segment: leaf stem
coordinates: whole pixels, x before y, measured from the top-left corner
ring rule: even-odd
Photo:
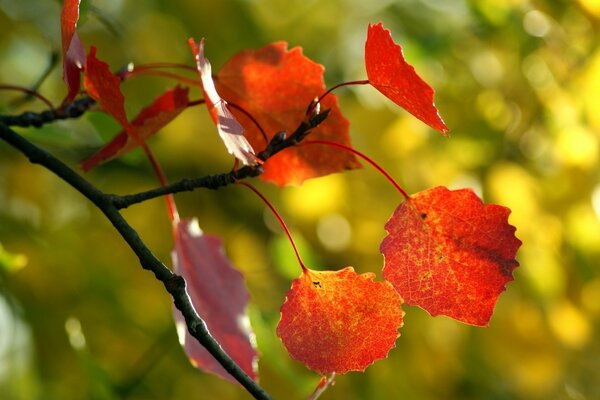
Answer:
[[[370,80],[357,80],[355,81],[343,82],[334,86],[333,87],[329,89],[320,96],[319,97],[317,102],[321,102],[325,97],[338,88],[345,86],[356,85],[361,85],[370,84]]]
[[[227,101],[227,103],[230,107],[235,109],[239,111],[249,118],[259,130],[261,134],[265,141],[265,145],[269,143],[269,139],[266,133],[262,127],[259,123],[250,113],[240,106],[234,103]]]
[[[317,386],[313,392],[308,399],[309,400],[316,400],[324,393],[326,389],[334,385],[335,383],[335,375],[336,377],[335,371],[328,376],[322,376]]]
[[[390,174],[386,171],[373,160],[369,157],[362,153],[348,146],[338,143],[330,141],[324,140],[307,140],[301,143],[304,145],[310,145],[314,144],[327,145],[333,147],[339,148],[352,153],[370,164],[375,168],[397,189],[407,201],[411,198],[404,189],[392,178]]]
[[[15,85],[1,84],[0,86],[0,90],[11,90],[23,92],[29,96],[32,96],[38,99],[47,105],[51,110],[55,109],[51,102],[47,98],[40,94],[36,91],[31,89]]]
[[[312,106],[307,110],[307,115],[312,115],[312,114],[316,108],[324,98],[330,94],[335,90],[341,87],[353,85],[361,85],[370,84],[370,80],[357,80],[355,81],[343,82],[338,84],[327,90],[312,102]]]
[[[256,188],[250,184],[245,182],[240,181],[236,181],[235,184],[243,185],[251,190],[260,197],[263,201],[272,211],[282,227],[290,242],[292,246],[299,264],[303,271],[303,272],[307,272],[307,269],[305,265],[302,260],[297,247],[289,230],[286,224],[281,216],[274,207],[264,195]]]

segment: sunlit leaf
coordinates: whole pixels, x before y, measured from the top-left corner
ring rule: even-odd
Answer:
[[[432,315],[445,315],[469,324],[483,326],[488,324],[498,297],[505,288],[506,283],[513,280],[512,272],[519,265],[514,256],[522,242],[515,237],[515,228],[508,224],[509,209],[498,205],[484,203],[469,189],[451,191],[444,187],[437,187],[413,195],[399,206],[385,226],[388,235],[381,244],[381,251],[385,258],[384,277],[394,285],[407,304],[420,306]]]
[[[388,282],[374,282],[374,273],[357,274],[351,266],[338,271],[321,271],[305,270],[299,278],[293,281],[292,286],[281,309],[281,319],[277,328],[277,333],[292,357],[322,375],[352,371],[362,371],[374,361],[386,357],[399,335],[398,330],[402,325],[403,312],[401,308],[402,299]]]
[[[215,82],[223,98],[247,111],[258,122],[265,132],[269,141],[277,132],[284,131],[291,133],[305,119],[307,108],[311,101],[325,92],[323,76],[324,68],[303,55],[300,48],[288,50],[285,42],[276,42],[257,50],[245,50],[232,57],[218,73]],[[353,155],[347,152],[332,150],[323,146],[296,146],[287,149],[272,157],[263,165],[264,171],[261,178],[281,186],[288,184],[300,184],[307,179],[361,166]],[[349,127],[348,123],[339,110],[337,99],[334,95],[329,95],[321,102],[321,109],[331,109],[328,118],[310,134],[309,138],[334,141],[350,146]],[[246,132],[246,136],[255,149],[264,149],[267,142],[258,128],[246,115],[233,109],[234,113],[243,124]]]
[[[365,49],[365,62],[367,75],[371,84],[387,97],[425,123],[444,134],[448,131],[433,102],[434,92],[432,88],[418,76],[414,69],[404,58],[401,47],[393,41],[390,31],[383,28],[382,22],[375,25],[369,25]]]

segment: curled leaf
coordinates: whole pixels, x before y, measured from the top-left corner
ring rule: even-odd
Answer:
[[[375,25],[369,25],[365,49],[365,62],[367,75],[371,84],[384,95],[425,123],[445,135],[448,130],[433,102],[434,92],[432,88],[417,75],[413,66],[407,63],[403,55],[401,47],[393,41],[390,31],[383,28],[382,22]]]
[[[61,16],[61,33],[62,45],[63,67],[63,78],[67,86],[68,90],[66,101],[72,101],[79,91],[81,79],[80,74],[86,62],[85,50],[75,30],[79,17],[79,8],[80,0],[64,0]]]
[[[413,195],[399,206],[385,226],[388,235],[381,244],[380,249],[385,258],[383,273],[385,279],[392,283],[408,305],[418,305],[433,315],[445,315],[468,324],[483,326],[488,324],[498,297],[509,281],[513,280],[512,271],[519,265],[514,256],[522,242],[515,237],[515,227],[508,224],[509,209],[498,205],[484,203],[469,189],[451,191],[444,187],[437,187]]]
[[[351,266],[338,271],[321,271],[305,270],[299,278],[293,281],[292,286],[281,309],[281,319],[277,328],[277,334],[292,357],[322,375],[352,371],[362,371],[369,365],[378,359],[385,358],[399,335],[398,330],[402,325],[403,312],[401,308],[402,299],[388,282],[374,282],[374,273],[357,274]]]
[[[212,76],[212,71],[210,63],[204,56],[204,38],[197,45],[191,37],[189,43],[195,58],[198,71],[206,103],[210,114],[213,121],[217,127],[218,132],[229,153],[233,155],[245,165],[255,165],[257,160],[252,147],[244,136],[244,130],[242,126],[231,113],[227,106],[226,101],[221,98],[217,92]]]
[[[203,234],[196,219],[178,221],[174,227],[175,241],[175,248],[172,253],[174,272],[183,276],[187,283],[187,290],[193,305],[199,315],[206,323],[211,334],[220,344],[228,355],[253,379],[257,380],[257,355],[254,337],[246,311],[249,296],[245,287],[242,274],[234,268],[223,252],[221,240],[216,237]],[[198,368],[233,382],[237,382],[186,330],[183,317],[178,310],[174,310],[180,340],[191,363]]]

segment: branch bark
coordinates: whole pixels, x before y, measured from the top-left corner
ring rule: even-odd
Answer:
[[[115,196],[104,193],[61,161],[49,153],[35,145],[8,127],[7,123],[15,122],[19,118],[37,121],[36,117],[31,119],[32,112],[15,117],[0,116],[0,138],[26,156],[31,163],[43,166],[75,189],[92,202],[108,219],[137,256],[142,267],[152,272],[158,280],[162,282],[167,291],[172,297],[176,307],[184,317],[189,331],[232,376],[251,394],[257,399],[267,400],[271,398],[267,392],[249,377],[224,351],[210,334],[205,323],[196,312],[186,291],[186,284],[184,278],[174,273],[155,257],[136,232],[123,217],[115,203]],[[11,125],[26,126],[39,126],[34,123],[26,125],[14,123]],[[48,122],[45,118],[42,123]]]

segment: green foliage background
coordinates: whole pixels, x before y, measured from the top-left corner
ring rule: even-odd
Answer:
[[[363,50],[367,24],[381,20],[403,46],[407,59],[436,90],[436,103],[452,133],[447,140],[390,103],[370,87],[339,90],[343,113],[350,119],[354,146],[374,158],[411,193],[439,185],[474,188],[485,200],[512,208],[511,221],[524,244],[518,255],[521,266],[497,306],[489,328],[474,328],[409,307],[397,346],[388,357],[362,372],[342,375],[322,399],[600,399],[600,191],[599,154],[600,129],[600,3],[594,0],[563,1],[357,0],[208,0],[97,0],[84,2],[79,34],[86,47],[96,44],[99,56],[116,69],[127,64],[165,61],[192,64],[187,37],[206,37],[206,51],[216,71],[235,52],[280,40],[303,47],[306,55],[325,66],[328,86],[345,80],[364,79]],[[59,180],[0,142],[0,399],[248,399],[241,388],[193,369],[177,342],[170,302],[161,285],[139,267],[137,260],[98,211]],[[266,207],[245,188],[232,187],[214,192],[203,190],[176,196],[182,216],[197,216],[204,231],[223,236],[229,257],[244,272],[251,295],[250,313],[262,356],[260,362],[261,384],[278,399],[305,399],[319,378],[289,358],[274,331],[287,289],[300,271],[289,247]],[[385,234],[383,225],[401,199],[395,190],[370,167],[334,175],[282,190],[260,182],[255,182],[284,215],[312,268],[338,269],[350,264],[360,272],[380,272],[383,260],[377,249]],[[50,0],[0,0],[0,82],[29,86],[42,74],[53,52],[60,51],[59,2]],[[225,171],[232,166],[204,109],[192,107],[150,142],[171,180]],[[88,113],[84,118],[21,131],[74,166],[115,133],[118,126],[100,113]],[[126,193],[158,186],[147,161],[138,153],[100,167],[87,177],[107,192]],[[161,199],[127,209],[125,214],[160,259],[170,262],[170,226]],[[130,116],[173,83],[160,78],[140,77],[124,86]],[[66,93],[59,67],[55,68],[39,90],[58,104]],[[0,113],[42,110],[40,103],[14,104],[22,96],[0,91]]]

